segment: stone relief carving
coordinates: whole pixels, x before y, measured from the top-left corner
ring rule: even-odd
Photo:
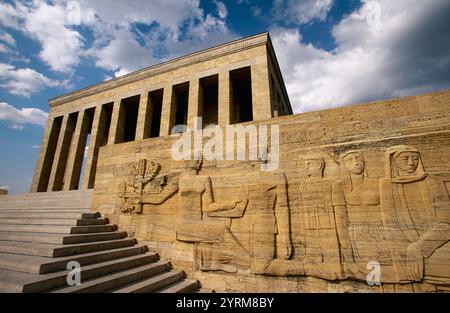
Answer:
[[[378,189],[378,180],[369,178],[367,172],[364,156],[360,151],[353,151],[344,152],[340,157],[341,180],[334,184],[332,199],[336,215],[337,227],[341,248],[342,259],[345,277],[350,277],[365,280],[367,275],[367,264],[371,261],[377,261],[384,268],[390,264],[390,255],[384,235],[381,215],[380,202],[380,197]]]
[[[293,251],[291,236],[289,203],[288,198],[286,176],[282,173],[278,173],[261,171],[260,166],[264,166],[264,161],[258,160],[250,164],[255,171],[245,179],[242,184],[240,199],[236,203],[234,208],[227,207],[213,210],[207,215],[210,217],[227,219],[227,232],[231,233],[230,227],[232,219],[241,218],[247,213],[250,218],[249,226],[250,250],[247,252],[250,258],[248,268],[250,272],[254,274],[279,276],[296,275],[302,275],[304,271],[303,264],[290,259]],[[236,241],[236,237],[232,233],[229,237]],[[240,251],[236,255],[244,253],[247,251]],[[227,271],[237,271],[233,268]]]
[[[292,229],[288,183],[284,173],[260,171],[265,161],[251,161],[252,173],[245,176],[240,183],[240,192],[230,196],[227,202],[215,202],[211,177],[201,174],[202,159],[186,161],[184,170],[180,174],[160,175],[160,164],[143,160],[130,165],[121,185],[121,212],[141,214],[143,204],[161,204],[173,195],[177,195],[176,208],[175,237],[177,241],[194,244],[195,268],[204,271],[242,272],[260,275],[283,276],[313,276],[328,280],[351,279],[366,281],[368,271],[367,264],[372,261],[378,262],[382,270],[382,283],[400,283],[419,282],[426,279],[425,261],[431,258],[434,252],[450,241],[450,200],[444,180],[425,171],[419,150],[409,146],[397,146],[386,149],[384,160],[384,177],[377,179],[369,177],[363,152],[356,150],[346,151],[339,156],[339,179],[324,178],[325,156],[321,153],[309,153],[299,158],[299,165],[304,176],[299,180],[298,189],[301,246],[305,251],[293,259]],[[248,248],[244,247],[240,234],[233,231],[232,224],[238,219],[248,222],[247,232]],[[450,284],[450,273],[442,280]]]
[[[424,259],[428,258],[440,247],[450,240],[450,201],[443,180],[426,172],[424,168],[419,150],[409,146],[395,146],[385,151],[385,177],[380,180],[381,204],[383,221],[391,250],[396,271],[396,281],[401,282],[421,281],[424,277]]]
[[[161,167],[159,163],[151,162],[143,159],[128,166],[128,171],[119,187],[119,196],[121,200],[120,212],[127,213],[141,214],[142,210],[143,204],[160,204],[175,193],[178,189],[177,183],[175,175],[158,175]]]
[[[224,203],[214,201],[213,191],[210,177],[198,174],[203,162],[201,156],[196,160],[186,161],[185,168],[179,177],[179,203],[176,222],[176,239],[179,241],[195,243],[196,267],[202,270],[221,270],[230,271],[227,264],[232,260],[232,256],[227,256],[225,250],[218,254],[213,246],[222,245],[229,230],[229,228],[224,220],[210,220],[205,217],[210,212],[234,209],[237,205],[237,201],[231,201]]]
[[[332,181],[323,179],[325,164],[324,158],[318,153],[310,153],[300,159],[300,165],[302,172],[306,173],[306,178],[300,182],[299,189],[299,205],[300,219],[302,243],[305,249],[304,259],[305,275],[310,276],[314,276],[330,280],[334,280],[342,277],[338,237],[337,236],[336,225],[332,200]]]

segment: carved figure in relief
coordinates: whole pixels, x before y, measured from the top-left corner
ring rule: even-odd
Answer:
[[[266,165],[264,160],[259,159],[251,162],[254,172],[247,177],[243,190],[242,201],[235,209],[216,212],[211,212],[208,216],[232,218],[238,218],[243,217],[245,213],[250,216],[249,235],[250,241],[249,245],[250,249],[250,271],[254,274],[278,276],[300,275],[304,275],[304,269],[303,262],[299,262],[295,260],[290,260],[293,250],[291,237],[290,218],[290,214],[287,190],[287,183],[285,174],[268,171],[262,171],[260,167]]]
[[[314,276],[330,280],[334,280],[342,277],[338,238],[337,237],[336,227],[331,195],[332,195],[332,182],[323,179],[323,175],[325,164],[323,157],[319,154],[308,153],[305,157],[300,158],[300,165],[306,174],[306,178],[300,182],[299,191],[299,210],[301,219],[300,223],[302,231],[302,243],[305,248],[305,255],[304,259],[305,273],[308,276]]]
[[[211,180],[209,176],[199,175],[202,164],[201,156],[193,160],[186,161],[186,166],[179,178],[179,200],[176,224],[176,239],[180,241],[195,243],[195,254],[197,268],[203,270],[223,270],[229,272],[236,272],[235,268],[227,264],[232,261],[233,256],[225,251],[220,251],[224,243],[230,232],[229,227],[224,219],[207,219],[207,215],[211,212],[230,210],[237,208],[238,201],[220,202],[214,202]]]
[[[424,277],[424,259],[428,258],[439,248],[450,240],[450,200],[443,180],[426,172],[424,168],[419,150],[413,147],[404,145],[388,148],[385,153],[385,177],[380,180],[381,201],[382,215],[386,234],[389,240],[389,245],[393,254],[398,282],[421,281]]]
[[[340,164],[342,180],[338,182],[333,186],[332,199],[334,209],[339,240],[341,247],[342,259],[344,267],[344,276],[358,279],[365,280],[368,272],[367,267],[368,262],[373,261],[377,261],[386,271],[386,277],[390,275],[388,267],[391,263],[390,253],[384,236],[380,205],[380,198],[378,188],[378,180],[368,178],[367,171],[363,154],[359,151],[352,150],[344,153],[340,156]]]

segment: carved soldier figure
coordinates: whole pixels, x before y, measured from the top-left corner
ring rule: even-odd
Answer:
[[[324,180],[323,175],[325,164],[323,157],[319,154],[314,154],[310,153],[300,159],[304,170],[306,174],[306,179],[302,180],[299,187],[299,200],[302,235],[302,242],[305,248],[305,256],[304,260],[305,272],[306,276],[314,276],[330,280],[334,280],[342,277],[339,247],[331,196],[332,190],[332,185],[331,181]]]
[[[344,153],[340,156],[340,164],[342,180],[337,183],[333,186],[333,191],[332,198],[334,209],[336,213],[336,221],[343,260],[345,276],[365,280],[368,272],[367,265],[370,261],[375,261],[382,265],[385,270],[386,277],[390,276],[388,267],[391,263],[391,259],[389,251],[386,246],[386,241],[384,237],[380,206],[380,199],[377,180],[368,178],[364,158],[361,152],[352,150]]]
[[[250,240],[250,271],[254,274],[278,276],[304,275],[304,269],[303,262],[299,262],[295,260],[290,260],[293,250],[291,237],[290,214],[287,190],[287,180],[283,173],[261,170],[266,164],[265,160],[260,159],[251,162],[254,171],[253,175],[247,177],[241,201],[235,209],[215,212],[211,212],[208,216],[234,218],[239,218],[246,214],[250,216],[249,234]]]
[[[381,200],[382,215],[386,234],[389,240],[389,245],[393,254],[398,282],[421,281],[424,277],[424,260],[430,257],[436,250],[450,240],[450,200],[442,179],[425,171],[419,150],[413,147],[404,145],[390,148],[385,152],[385,177],[380,180]],[[445,273],[447,278],[450,279],[450,272],[447,268]]]

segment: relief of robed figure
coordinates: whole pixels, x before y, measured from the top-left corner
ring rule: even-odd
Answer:
[[[368,273],[367,264],[372,261],[378,262],[383,270],[383,279],[391,280],[393,268],[391,256],[383,230],[383,223],[381,215],[380,198],[377,179],[372,179],[368,177],[365,159],[361,151],[351,150],[343,153],[340,157],[341,180],[334,185],[332,199],[336,217],[336,222],[340,245],[344,272],[345,277],[358,279],[365,281]]]
[[[380,182],[382,216],[386,234],[389,240],[389,245],[393,255],[397,278],[398,282],[418,282],[424,279],[425,261],[432,256],[434,252],[450,240],[450,200],[443,180],[437,176],[427,173],[424,168],[419,150],[414,147],[403,145],[387,149],[385,153],[385,177]],[[447,284],[450,280],[450,270],[447,265],[439,275],[447,277]]]
[[[323,175],[325,167],[325,162],[323,156],[319,153],[311,153],[311,152],[299,158],[299,164],[306,177],[300,181],[299,190],[299,208],[302,244],[304,248],[304,264],[306,276],[313,276],[330,280],[335,280],[342,277],[339,247],[334,214],[334,210],[332,204],[332,181],[324,179]]]

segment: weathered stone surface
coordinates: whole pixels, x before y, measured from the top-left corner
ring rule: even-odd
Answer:
[[[107,216],[118,224],[121,229],[134,231],[138,240],[144,240],[160,254],[171,259],[175,267],[186,271],[188,276],[202,280],[202,285],[219,291],[298,292],[429,292],[450,284],[450,217],[450,201],[449,196],[450,166],[446,159],[450,152],[450,91],[435,93],[272,119],[244,125],[280,125],[280,158],[278,170],[271,172],[260,172],[258,163],[247,159],[242,161],[210,160],[185,162],[172,160],[170,146],[180,139],[180,135],[148,139],[101,148],[92,208],[100,211],[100,206],[116,207],[113,214],[109,209]],[[143,163],[157,165],[158,171],[148,183],[153,188],[144,187],[129,195],[139,206],[139,210],[124,210],[124,198],[119,191],[121,186],[130,181],[130,174]],[[382,285],[368,286],[367,275],[378,268]],[[161,194],[166,191],[164,196],[155,195],[155,185]],[[145,174],[134,179],[145,179]]]
[[[92,196],[91,192],[65,192],[38,193],[1,197],[0,206],[0,292],[97,292],[101,291],[128,292],[138,291],[155,292],[189,292],[199,289],[198,281],[184,279],[184,273],[177,271],[171,271],[171,264],[166,260],[158,261],[159,257],[156,253],[146,253],[147,247],[136,244],[136,238],[128,238],[126,233],[109,230],[96,232],[85,231],[79,234],[63,234],[60,228],[66,225],[95,225],[108,223],[97,213],[90,213],[89,209]],[[81,266],[80,281],[81,285],[69,285],[67,279],[70,275],[73,262],[77,262]],[[33,208],[32,203],[43,203],[45,199],[53,201],[47,201],[45,209],[39,206]],[[78,205],[79,209],[74,209],[72,201]],[[28,232],[20,231],[25,227],[29,227]],[[20,204],[26,204],[26,209],[20,208]]]

